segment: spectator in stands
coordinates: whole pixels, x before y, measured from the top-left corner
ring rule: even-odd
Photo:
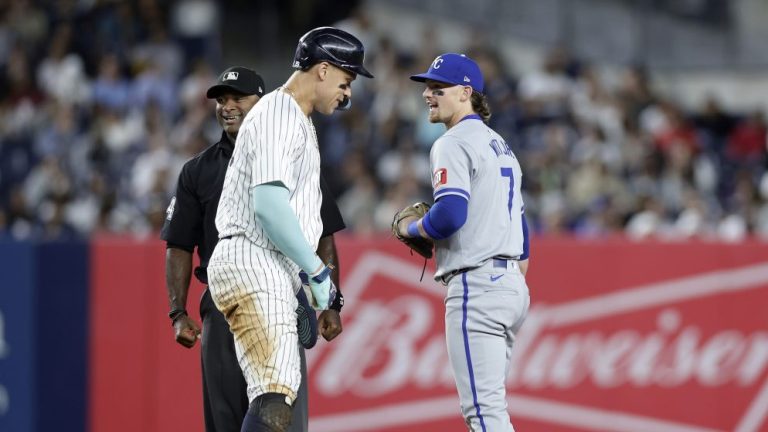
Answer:
[[[129,107],[130,101],[130,82],[122,75],[122,66],[118,57],[113,54],[104,54],[99,61],[98,75],[93,83],[92,90],[93,102],[97,110],[104,109],[112,110],[118,112],[123,112]]]
[[[755,110],[736,126],[728,139],[725,154],[729,161],[739,166],[751,169],[765,168],[763,164],[768,148],[768,143],[766,139],[768,132],[765,121],[765,113],[761,110]]]
[[[736,119],[724,110],[720,103],[713,95],[709,95],[704,102],[698,113],[694,114],[692,118],[692,123],[699,133],[699,137],[703,149],[718,156],[722,156],[728,138],[736,123]]]
[[[567,112],[567,105],[573,91],[573,82],[566,72],[566,68],[568,61],[568,55],[563,48],[559,47],[549,52],[546,56],[541,69],[530,73],[523,76],[519,84],[519,93],[524,105],[527,116],[534,118],[543,117],[548,118],[564,116]]]
[[[37,78],[39,86],[47,95],[61,103],[72,105],[86,104],[90,98],[88,81],[85,72],[83,61],[78,54],[70,50],[70,46],[73,30],[70,24],[62,23],[54,30],[48,50],[48,55],[40,64],[37,70]]]
[[[657,98],[652,91],[648,73],[643,65],[634,65],[624,70],[616,94],[623,111],[628,119],[639,119],[643,111],[650,106],[656,103]]]
[[[701,147],[695,130],[687,120],[679,107],[672,103],[666,103],[661,107],[665,119],[664,124],[658,127],[655,132],[655,144],[662,152],[669,153],[676,146],[684,147],[688,152],[693,153],[697,152]]]

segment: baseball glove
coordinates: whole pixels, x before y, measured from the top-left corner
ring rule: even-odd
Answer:
[[[402,220],[411,217],[421,218],[430,210],[430,205],[424,202],[417,202],[399,211],[394,217],[392,225],[392,232],[396,238],[418,254],[428,259],[433,256],[433,249],[434,245],[432,241],[428,239],[420,237],[409,237],[402,235],[399,229],[399,225]]]

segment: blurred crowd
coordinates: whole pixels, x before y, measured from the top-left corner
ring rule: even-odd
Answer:
[[[65,239],[105,232],[154,236],[162,225],[182,163],[220,138],[211,103],[204,95],[222,66],[217,3],[212,0],[103,2],[60,1],[44,6],[25,0],[14,0],[0,11],[0,237]],[[651,76],[640,66],[627,67],[614,79],[607,79],[600,69],[575,59],[562,49],[551,49],[538,69],[516,74],[493,44],[477,36],[472,44],[454,49],[476,58],[483,70],[492,113],[491,125],[511,144],[523,166],[526,215],[536,233],[596,237],[625,233],[632,237],[690,238],[737,240],[751,236],[768,237],[768,189],[766,127],[764,112],[726,112],[714,97],[694,109],[685,109],[673,99],[654,90]],[[412,202],[431,199],[429,148],[445,127],[429,124],[421,87],[407,78],[425,70],[439,52],[436,35],[429,29],[410,47],[397,46],[391,34],[379,32],[362,11],[337,24],[359,36],[367,46],[367,66],[377,77],[373,80],[358,79],[353,85],[353,110],[329,117],[315,116],[325,172],[350,230],[361,235],[387,231],[395,211]]]
[[[83,237],[95,232],[133,233],[139,235],[153,235],[162,223],[181,165],[219,135],[211,106],[203,94],[217,76],[211,65],[220,64],[218,4],[212,0],[167,1],[155,0],[85,2],[70,0],[43,2],[13,0],[0,7],[0,231],[1,237],[56,239]]]

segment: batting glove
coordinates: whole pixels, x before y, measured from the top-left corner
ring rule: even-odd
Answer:
[[[326,310],[332,305],[337,293],[337,289],[330,277],[333,267],[332,265],[326,265],[314,275],[309,276],[303,271],[299,273],[303,285],[308,286],[313,296],[312,303],[312,307],[318,310]]]
[[[296,295],[298,303],[296,311],[297,315],[297,331],[300,344],[306,349],[310,349],[316,344],[318,337],[318,321],[316,312],[311,306],[304,289],[300,289]]]

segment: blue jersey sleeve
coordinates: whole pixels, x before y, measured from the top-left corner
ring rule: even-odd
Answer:
[[[525,214],[522,214],[521,217],[522,222],[523,240],[523,254],[518,258],[522,261],[523,260],[529,259],[530,253],[529,230]]]
[[[459,230],[465,223],[467,219],[468,207],[468,200],[462,195],[446,195],[438,199],[438,200],[425,216],[422,223],[427,234],[434,239],[440,240],[449,237]]]

